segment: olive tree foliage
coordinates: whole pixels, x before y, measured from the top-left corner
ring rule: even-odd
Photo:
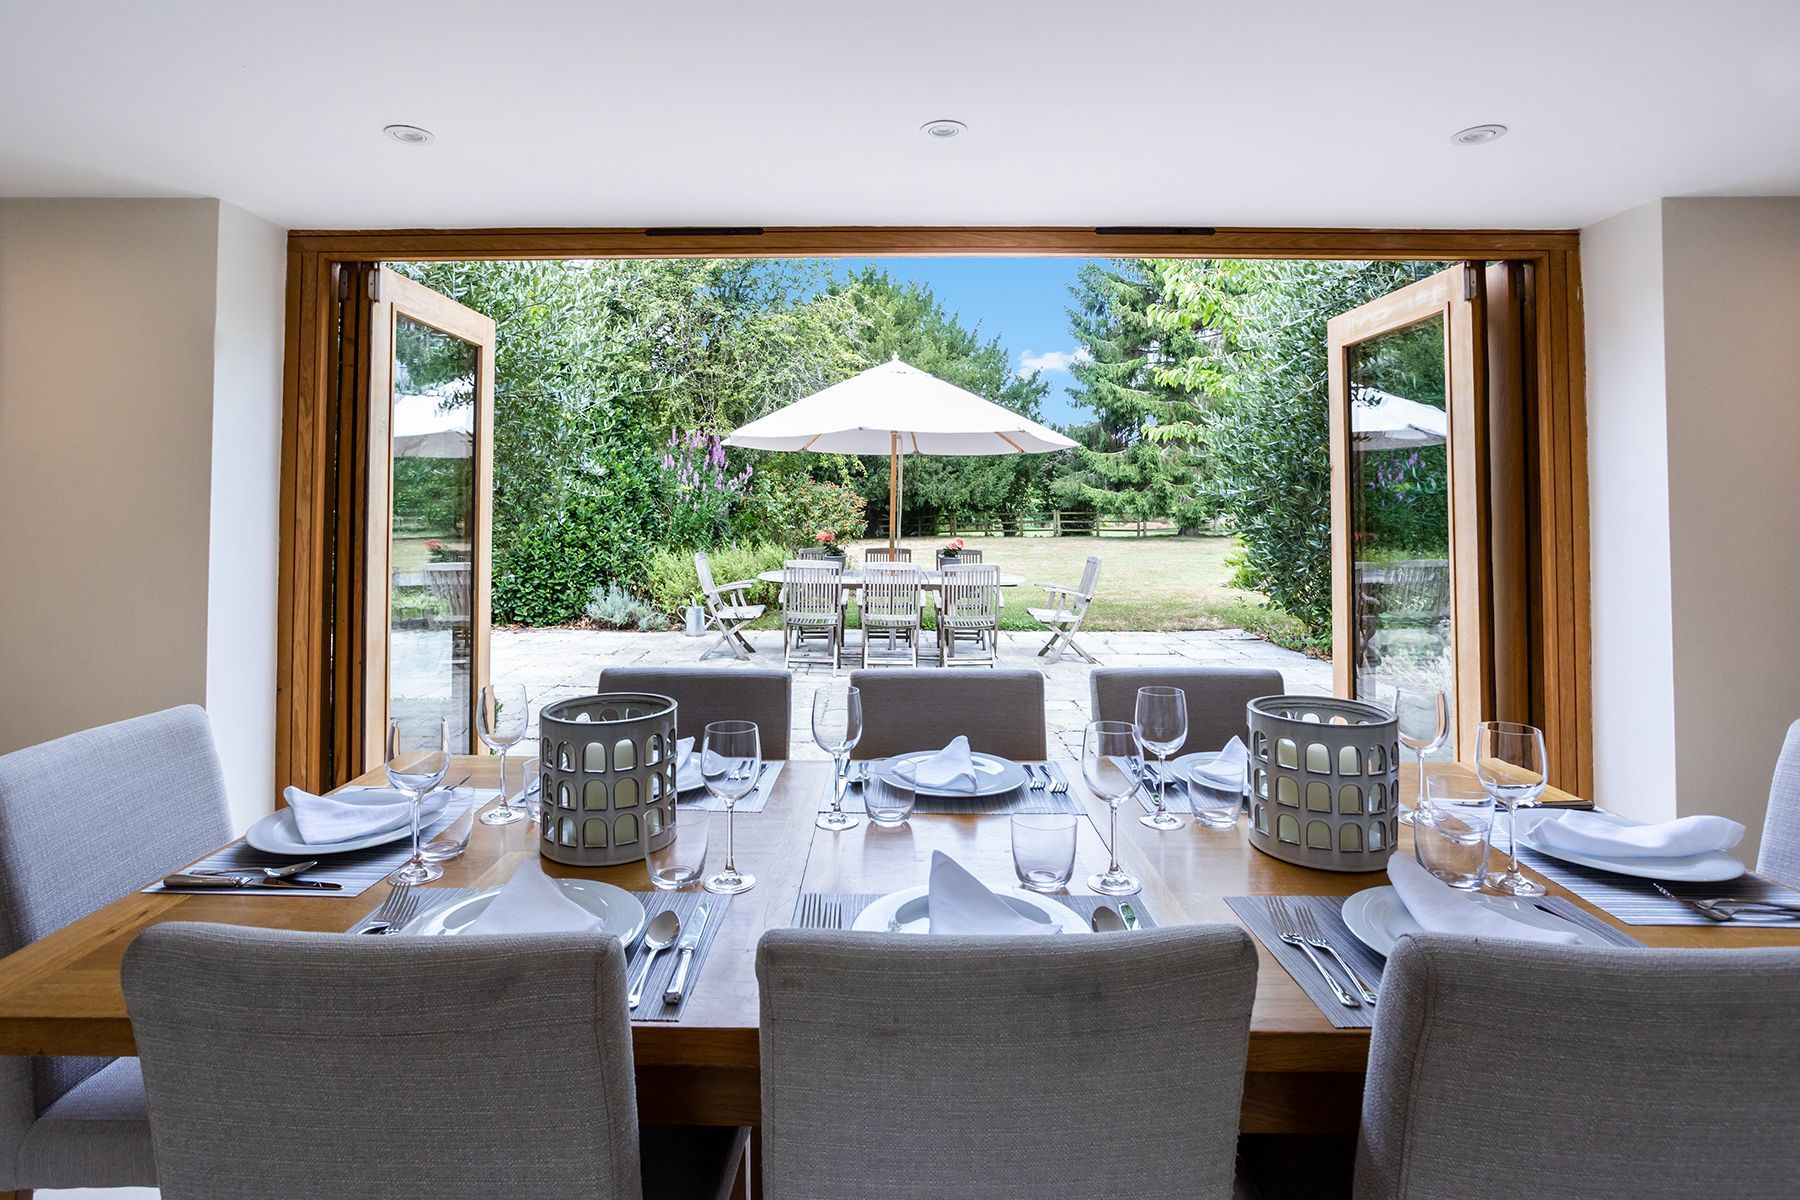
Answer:
[[[1273,604],[1301,621],[1313,638],[1327,637],[1331,622],[1331,518],[1327,323],[1331,318],[1442,269],[1441,264],[1403,262],[1172,260],[1161,265],[1164,293],[1151,316],[1163,329],[1207,332],[1195,338],[1190,354],[1157,368],[1162,382],[1211,396],[1214,402],[1189,425],[1164,427],[1157,436],[1199,437],[1205,444],[1207,470],[1205,489],[1217,512],[1226,518],[1242,546],[1239,584],[1265,593]]]

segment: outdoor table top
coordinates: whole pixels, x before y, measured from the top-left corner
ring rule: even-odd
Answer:
[[[861,569],[847,569],[841,572],[841,583],[848,588],[858,588],[864,584],[865,574]],[[935,570],[920,568],[921,585],[927,589],[940,588],[943,582],[943,573]],[[997,583],[1002,587],[1014,587],[1026,585],[1029,581],[1023,576],[1001,572]],[[757,578],[761,581],[778,584],[786,582],[783,569],[773,569],[758,573]]]
[[[831,764],[792,760],[781,773],[765,811],[736,816],[737,860],[759,879],[755,888],[734,898],[683,1016],[678,1021],[634,1024],[640,1103],[645,1120],[703,1124],[756,1124],[760,1110],[755,949],[762,932],[790,925],[801,892],[883,892],[924,883],[931,851],[942,849],[992,886],[1014,886],[1008,818],[918,815],[900,830],[875,829],[866,820],[850,831],[832,834],[813,825]],[[131,1055],[135,1048],[119,982],[123,951],[143,928],[160,921],[186,920],[321,931],[347,930],[382,901],[390,889],[382,883],[356,898],[239,894],[130,894],[0,961],[0,1053],[16,1055]],[[1369,1040],[1367,1029],[1335,1029],[1261,945],[1242,1125],[1249,1132],[1355,1129]],[[1303,869],[1266,856],[1248,845],[1242,821],[1233,832],[1194,828],[1162,834],[1140,825],[1130,801],[1120,820],[1122,863],[1145,883],[1141,901],[1158,924],[1239,923],[1224,897],[1261,894],[1344,895],[1385,883],[1385,874],[1340,874]],[[467,854],[447,864],[439,887],[497,886],[537,852],[536,826],[526,821],[498,828],[477,822]],[[1800,944],[1800,929],[1634,926],[1628,931],[1651,946],[1732,947]],[[1066,771],[1089,811],[1079,830],[1075,881],[1105,866],[1105,805],[1080,792],[1080,770]],[[635,891],[651,891],[643,863],[591,870],[543,861],[548,874],[593,876]],[[494,786],[496,758],[459,757],[453,770],[473,774],[477,786]],[[1411,766],[1403,771],[1402,794],[1411,794]],[[1549,890],[1599,912],[1552,883]],[[1401,852],[1410,851],[1410,831],[1403,825]]]

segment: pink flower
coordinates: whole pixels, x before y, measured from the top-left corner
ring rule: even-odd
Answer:
[[[963,538],[958,537],[952,539],[946,544],[946,548],[959,551],[965,547],[965,542]]]
[[[820,530],[815,535],[815,540],[822,544],[828,545],[835,542],[835,534],[828,530]]]
[[[438,551],[442,549],[442,542],[434,538],[426,540],[426,548],[430,551]]]

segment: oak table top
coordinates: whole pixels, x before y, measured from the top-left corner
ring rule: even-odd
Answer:
[[[829,781],[829,763],[791,761],[779,777],[765,811],[736,816],[738,863],[757,876],[757,887],[733,899],[680,1020],[633,1024],[645,1119],[702,1123],[755,1122],[758,1005],[754,976],[755,945],[764,930],[789,926],[801,892],[883,892],[924,883],[931,851],[942,849],[990,885],[1014,887],[1007,818],[919,815],[897,831],[872,827],[866,820],[843,834],[817,830],[813,820]],[[128,895],[0,961],[0,1054],[131,1055],[136,1050],[119,983],[123,951],[143,928],[162,921],[184,920],[321,931],[347,930],[379,904],[390,888],[383,883],[354,898],[234,894]],[[1352,1128],[1370,1039],[1367,1029],[1336,1029],[1259,943],[1260,964],[1247,1069],[1245,1130]],[[1194,827],[1162,834],[1138,824],[1136,801],[1127,801],[1120,820],[1122,864],[1144,882],[1143,902],[1158,924],[1239,923],[1223,897],[1260,894],[1343,895],[1385,883],[1385,874],[1339,874],[1303,869],[1251,849],[1243,830],[1215,832]],[[441,887],[497,886],[538,849],[534,824],[491,827],[477,823],[467,854],[446,865]],[[1800,945],[1800,929],[1622,925],[1647,945],[1705,947]],[[1088,820],[1079,826],[1075,884],[1105,865],[1105,805],[1088,797]],[[543,860],[548,874],[592,876],[634,891],[651,891],[643,863],[600,869],[573,868]],[[470,756],[455,766],[493,787],[496,759]],[[1079,790],[1079,769],[1067,771]],[[1410,767],[1401,788],[1411,792]]]

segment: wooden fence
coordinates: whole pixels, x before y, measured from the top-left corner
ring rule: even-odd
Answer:
[[[1091,512],[1056,510],[1038,513],[961,516],[941,514],[929,521],[902,524],[901,536],[923,538],[964,536],[1001,537],[1128,536],[1137,538],[1172,535],[1179,531],[1172,523],[1143,520],[1117,520],[1101,517]],[[885,513],[870,519],[870,536],[882,536],[887,529]]]

